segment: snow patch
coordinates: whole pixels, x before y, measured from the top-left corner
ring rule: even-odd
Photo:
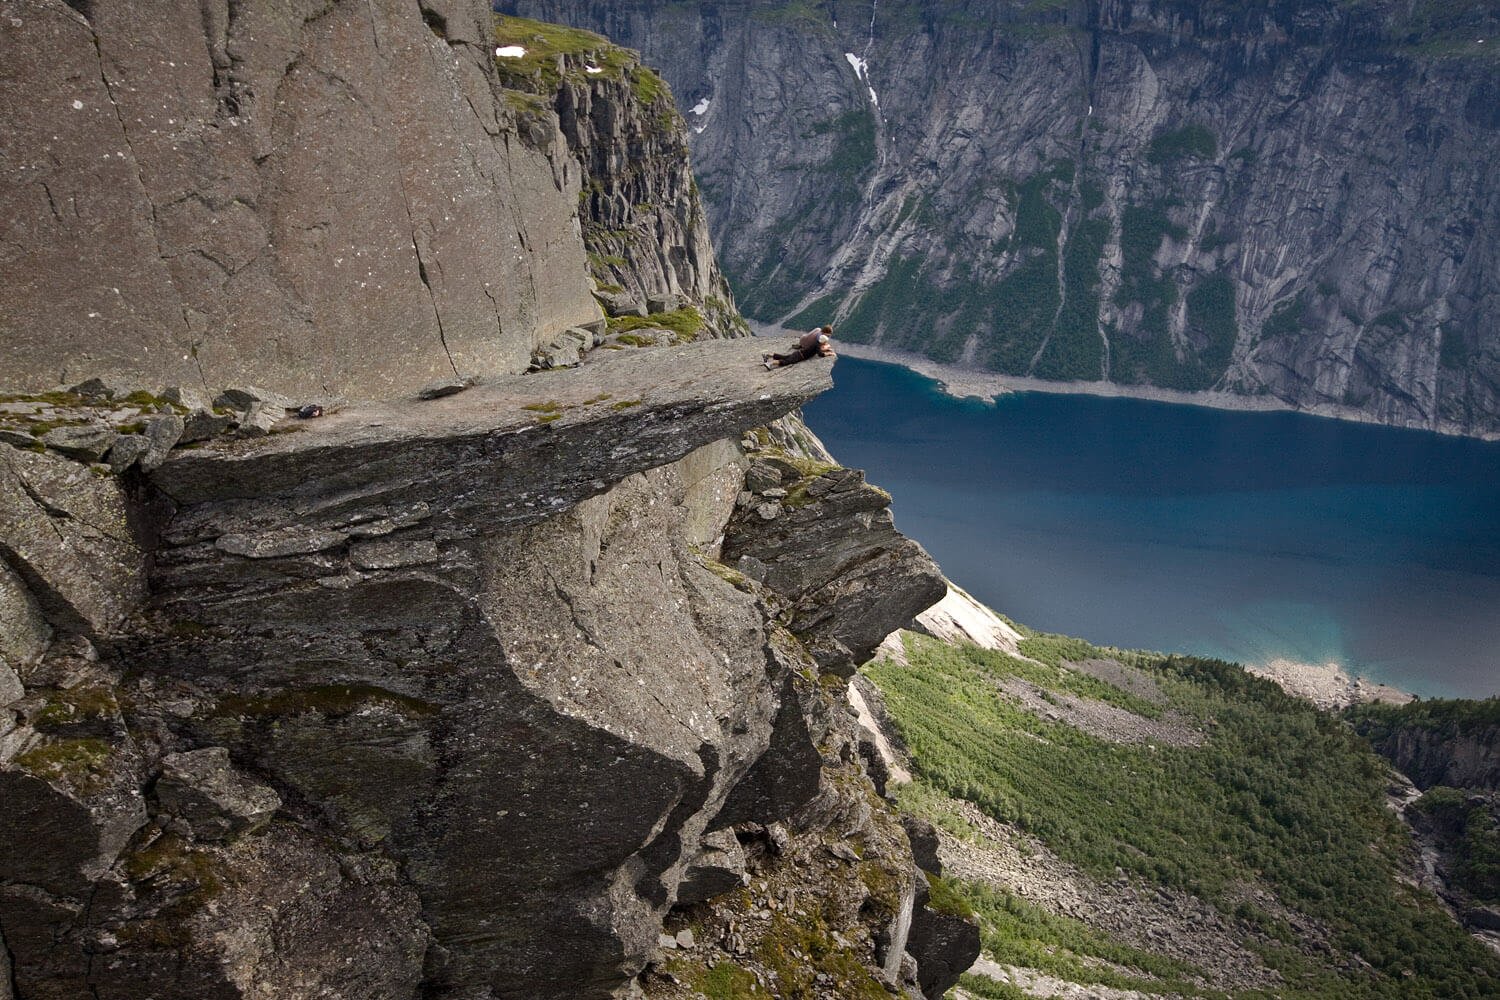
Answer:
[[[878,97],[870,82],[867,60],[852,53],[845,52],[845,57],[853,69],[858,79],[865,84],[872,104],[878,109],[879,105]]]
[[[705,96],[699,102],[689,109],[689,113],[697,118],[699,123],[692,125],[693,134],[701,134],[706,130],[707,122],[703,119],[711,107],[711,98]]]
[[[525,56],[527,51],[524,47],[516,45],[497,47],[495,51],[495,56],[499,58],[521,58]]]

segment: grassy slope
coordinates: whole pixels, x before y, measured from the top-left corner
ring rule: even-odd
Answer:
[[[1286,997],[1478,998],[1500,995],[1500,961],[1463,933],[1433,900],[1396,880],[1409,861],[1409,837],[1384,804],[1386,766],[1339,721],[1226,663],[1188,658],[1094,650],[1077,640],[1033,636],[1022,647],[1041,667],[996,653],[915,638],[910,644],[911,668],[882,662],[868,667],[913,755],[920,785],[903,796],[910,805],[940,794],[966,798],[990,815],[1034,835],[1065,860],[1105,879],[1118,867],[1143,882],[1192,891],[1238,921],[1250,946],[1290,984],[1275,994]],[[1027,713],[997,691],[995,680],[1015,674],[1052,690],[1090,696],[1139,712],[1138,698],[1060,667],[1062,660],[1109,654],[1153,673],[1175,709],[1190,717],[1209,738],[1197,749],[1116,745]],[[1120,944],[1013,897],[966,887],[986,926],[986,947],[1002,961],[1100,982],[1070,955],[1095,956],[1149,973],[1180,991],[1191,969],[1153,968],[1149,957],[1117,955]],[[1330,928],[1334,955],[1312,957],[1285,921],[1245,901],[1244,885],[1268,886],[1283,904]]]

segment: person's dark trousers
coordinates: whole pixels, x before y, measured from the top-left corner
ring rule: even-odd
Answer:
[[[781,354],[773,354],[772,356],[777,362],[783,366],[791,365],[808,359],[814,356],[818,353],[816,349],[804,350],[797,348],[785,355]]]

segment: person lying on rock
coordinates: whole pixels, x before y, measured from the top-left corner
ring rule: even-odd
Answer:
[[[795,347],[787,354],[769,353],[763,355],[763,365],[768,370],[793,364],[818,356],[831,358],[836,357],[831,345],[833,329],[829,324],[810,331],[799,339]]]

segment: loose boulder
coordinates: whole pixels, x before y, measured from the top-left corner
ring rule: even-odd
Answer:
[[[282,802],[271,788],[252,780],[235,770],[230,761],[228,750],[222,747],[211,747],[200,750],[167,755],[162,762],[162,773],[156,784],[155,795],[162,811],[185,822],[198,840],[221,841],[258,830],[268,823]]]

